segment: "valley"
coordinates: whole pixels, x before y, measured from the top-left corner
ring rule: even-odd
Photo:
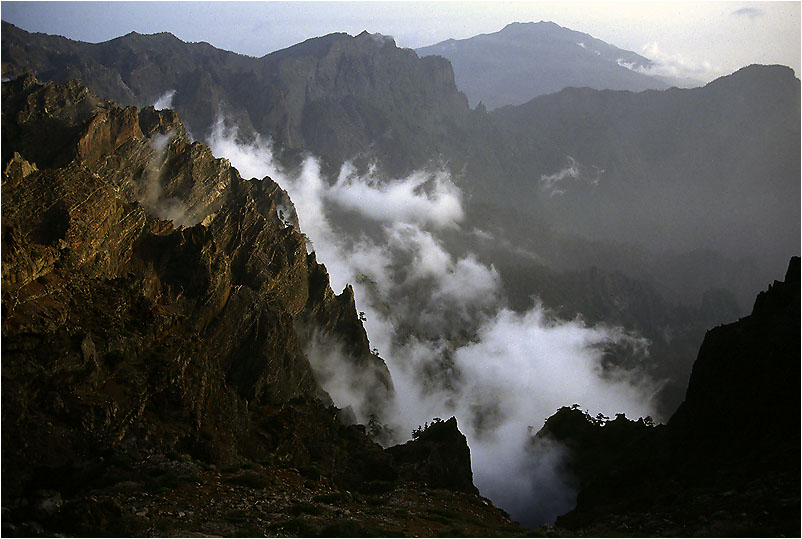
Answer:
[[[478,103],[468,83],[435,48],[408,50],[382,34],[329,34],[256,58],[163,34],[131,34],[98,44],[30,33],[3,21],[3,534],[179,535],[190,532],[230,535],[660,535],[797,533],[799,507],[786,501],[798,493],[798,428],[784,436],[779,426],[798,422],[799,314],[800,84],[790,67],[753,65],[694,89],[675,88],[615,63],[638,86],[620,90],[564,87],[538,90],[520,103]],[[750,492],[719,507],[719,518],[704,521],[698,507],[743,484]],[[537,29],[571,32],[541,23],[506,27],[498,36]],[[194,497],[200,490],[226,508],[209,514]],[[720,449],[746,438],[742,453],[719,458]],[[728,384],[718,381],[727,361],[740,354]],[[754,397],[735,412],[735,404],[739,390]],[[688,473],[698,458],[710,473]],[[715,436],[699,424],[722,424]],[[743,418],[737,425],[722,420],[728,413]],[[612,56],[627,53],[599,41]],[[650,61],[632,53],[625,63]],[[785,278],[763,291],[789,265]],[[656,468],[655,487],[643,483]],[[758,362],[763,376],[748,375]]]

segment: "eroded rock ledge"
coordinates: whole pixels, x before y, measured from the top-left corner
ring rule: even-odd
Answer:
[[[129,504],[150,492],[150,512],[166,519],[158,533],[236,533],[237,525],[221,528],[214,514],[200,521],[167,509],[181,503],[176,493],[201,489],[209,494],[227,478],[215,469],[254,466],[256,478],[225,496],[260,497],[268,486],[284,493],[274,510],[289,512],[290,500],[329,503],[346,490],[373,496],[405,489],[418,495],[435,471],[419,476],[366,436],[364,427],[343,425],[303,351],[312,335],[334,339],[357,366],[374,373],[373,398],[386,400],[393,391],[389,373],[382,359],[372,353],[349,286],[338,296],[331,290],[326,270],[307,251],[287,194],[270,179],[244,181],[225,159],[215,159],[207,147],[191,140],[173,112],[122,108],[97,98],[78,82],[41,84],[29,75],[2,85],[2,235],[3,535],[40,533],[143,534],[149,518]],[[501,512],[474,495],[445,491],[457,505],[477,503],[493,525],[517,530]],[[278,531],[270,517],[248,512],[240,521]],[[288,525],[284,533],[314,533],[332,523],[323,519],[311,528]],[[397,526],[412,520],[414,502],[395,517]],[[162,485],[159,478],[169,473],[178,477]]]

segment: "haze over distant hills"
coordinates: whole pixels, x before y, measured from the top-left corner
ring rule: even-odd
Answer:
[[[392,39],[364,32],[355,37],[339,33],[312,39],[258,59],[226,52],[204,43],[185,43],[167,33],[146,36],[134,33],[103,43],[89,44],[41,34],[32,34],[3,22],[3,77],[32,72],[44,80],[82,79],[96,93],[124,104],[147,106],[172,90],[172,106],[197,138],[207,137],[221,113],[237,124],[241,137],[256,134],[272,139],[278,150],[298,155],[309,151],[334,171],[348,159],[373,160],[390,178],[399,178],[436,160],[448,162],[467,198],[468,209],[479,227],[500,225],[506,239],[564,267],[585,267],[617,259],[614,268],[636,278],[646,273],[659,281],[662,273],[674,283],[661,289],[695,298],[710,285],[731,288],[746,302],[784,259],[789,246],[798,246],[798,233],[783,225],[789,218],[798,221],[799,127],[799,81],[790,69],[777,66],[747,69],[701,88],[636,93],[606,90],[568,89],[489,114],[470,109],[447,60],[435,57],[418,58],[412,51],[396,47]],[[754,256],[762,267],[748,285],[720,282],[737,274],[727,262],[714,265],[717,271],[695,275],[696,285],[678,281],[665,263],[642,267],[646,255],[622,256],[622,251],[576,240],[627,242],[658,254],[665,249],[680,253],[712,249],[734,260]],[[559,36],[577,52],[596,51],[609,65],[618,59],[646,67],[648,60],[551,23],[511,24],[495,37],[544,33]],[[655,82],[614,63],[615,72]],[[600,215],[613,219],[599,227]],[[501,65],[510,55],[495,56]]]
[[[664,89],[670,86],[699,86],[693,81],[677,81],[641,73],[655,66],[652,61],[633,52],[620,49],[584,33],[562,27],[552,22],[541,21],[537,23],[511,23],[497,33],[484,34],[461,40],[450,39],[437,44],[417,49],[419,56],[438,55],[446,58],[453,64],[457,85],[467,96],[472,108],[481,101],[490,110],[501,106],[522,104],[539,95],[553,93],[567,87],[588,87],[599,90],[606,89],[640,91],[648,89]]]

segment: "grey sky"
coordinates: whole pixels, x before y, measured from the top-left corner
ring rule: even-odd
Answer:
[[[3,1],[0,5],[1,18],[29,31],[43,32],[91,42],[104,41],[135,30],[140,33],[171,32],[184,41],[206,41],[217,47],[256,56],[295,44],[308,38],[339,31],[354,35],[365,30],[394,36],[399,46],[416,48],[451,38],[466,38],[478,34],[498,31],[509,23],[548,20],[571,29],[588,33],[618,47],[634,51],[662,63],[666,72],[709,80],[752,63],[784,64],[800,73],[800,2],[704,2],[700,3],[652,2],[215,2],[19,2]]]

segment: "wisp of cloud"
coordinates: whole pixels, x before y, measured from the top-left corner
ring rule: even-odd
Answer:
[[[592,412],[608,415],[623,412],[632,417],[654,415],[651,400],[657,388],[651,380],[634,372],[603,367],[604,349],[617,343],[643,347],[644,341],[617,328],[587,325],[581,320],[560,320],[537,301],[528,312],[513,312],[505,307],[497,271],[470,252],[450,253],[439,233],[459,228],[466,218],[460,192],[445,169],[415,172],[406,178],[391,180],[360,174],[346,164],[337,178],[326,181],[316,160],[309,156],[296,171],[287,171],[274,159],[270,142],[259,138],[248,144],[236,142],[236,129],[226,129],[221,119],[208,139],[214,155],[224,156],[247,177],[271,177],[291,194],[302,230],[310,237],[319,261],[327,265],[335,292],[350,282],[354,287],[359,310],[366,312],[365,326],[371,341],[388,363],[395,388],[394,401],[377,411],[399,436],[400,443],[411,430],[434,417],[456,416],[470,446],[476,483],[481,492],[509,511],[515,519],[530,525],[546,523],[572,508],[576,494],[560,467],[565,454],[560,445],[541,442],[532,447],[531,436],[560,407],[577,402]],[[352,404],[364,421],[367,412],[358,385],[337,374],[348,373],[337,347],[312,344],[307,351],[321,382],[340,407]],[[329,217],[334,210],[352,214],[368,221],[371,233],[340,230]]]
[[[176,90],[172,89],[167,91],[157,99],[157,100],[153,105],[154,109],[157,110],[171,109],[173,105],[172,104],[173,99],[176,93]]]

